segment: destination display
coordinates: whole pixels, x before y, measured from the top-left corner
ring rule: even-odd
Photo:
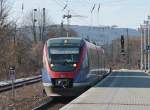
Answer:
[[[50,54],[79,54],[79,48],[50,48]]]

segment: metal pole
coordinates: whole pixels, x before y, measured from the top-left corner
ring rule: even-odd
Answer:
[[[69,15],[69,11],[68,9],[68,13],[67,22],[67,37],[69,37],[69,18],[70,20]]]
[[[149,34],[150,28],[150,23],[149,25],[150,20],[150,16],[148,16],[148,46],[150,46],[150,32]],[[148,50],[148,72],[150,72],[150,50]]]
[[[62,19],[61,24],[60,35],[62,38],[63,36],[63,21]]]
[[[12,95],[13,99],[15,99],[15,95],[14,86],[14,79],[12,79]]]
[[[142,71],[143,68],[143,29],[141,24],[140,28],[141,36],[141,64],[140,65]]]
[[[36,21],[35,15],[35,11],[36,13],[37,9],[33,9],[33,31],[35,44],[37,42],[36,35],[36,28],[35,24],[37,20]]]
[[[44,43],[46,39],[45,36],[46,38],[45,33],[45,27],[46,19],[45,8],[43,8],[43,28],[42,35],[42,39],[43,43]]]
[[[146,28],[144,26],[144,69],[146,72]]]
[[[129,69],[130,59],[129,56],[130,58],[129,51],[129,38],[128,31],[128,27],[126,31],[127,31],[127,66]]]
[[[147,50],[148,58],[148,71],[150,71],[150,57],[149,50]],[[149,40],[150,42],[150,39],[149,36],[150,38],[149,33],[149,23],[148,25],[147,30],[148,34],[147,32],[148,41],[148,45],[147,43],[148,47],[150,44]]]
[[[114,53],[113,50],[114,52],[114,48],[113,41],[115,40],[112,40],[112,61],[114,65]]]

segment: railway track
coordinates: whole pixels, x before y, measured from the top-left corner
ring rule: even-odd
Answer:
[[[70,102],[71,101],[77,97],[57,97],[55,98],[48,98],[47,100],[36,107],[31,110],[58,110],[59,109]]]
[[[41,75],[37,76],[36,76],[29,78],[25,78],[19,79],[14,82],[14,88],[23,87],[21,86],[28,85],[42,81],[41,80]],[[12,85],[11,81],[6,81],[8,82],[4,82],[2,83],[1,81],[0,88],[0,93],[3,92],[7,91],[11,89],[12,89]]]
[[[31,110],[59,110],[59,109],[67,104],[73,100],[77,97],[79,97],[77,96],[75,97],[56,97],[52,99],[53,98],[50,98],[42,103],[36,107]],[[109,75],[107,74],[108,75],[103,76],[101,80],[99,81],[101,81],[107,77]]]

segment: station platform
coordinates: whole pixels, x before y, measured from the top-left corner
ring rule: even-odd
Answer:
[[[133,71],[116,71],[114,72],[113,72],[109,75],[103,80],[94,87],[93,87],[68,104],[59,110],[150,110],[150,76],[147,74],[143,72]]]

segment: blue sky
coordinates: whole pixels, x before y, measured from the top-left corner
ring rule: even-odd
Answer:
[[[24,16],[31,10],[35,8],[39,9],[40,8],[46,8],[50,17],[55,24],[59,24],[61,22],[63,14],[66,14],[67,10],[68,9],[69,9],[72,15],[78,15],[87,16],[87,18],[85,18],[75,17],[71,19],[71,24],[76,25],[91,25],[95,26],[104,25],[119,25],[117,26],[122,27],[137,28],[142,22],[143,24],[143,20],[147,19],[147,16],[150,15],[150,0],[11,0],[12,2],[12,12],[11,16],[20,20],[22,19],[22,16]],[[96,5],[96,7],[92,14],[91,15],[90,11],[94,5],[95,3]],[[97,10],[99,2],[101,5],[100,11],[98,14]],[[65,11],[62,10],[66,3],[69,5]],[[21,10],[22,2],[24,5],[24,12],[23,14]]]

